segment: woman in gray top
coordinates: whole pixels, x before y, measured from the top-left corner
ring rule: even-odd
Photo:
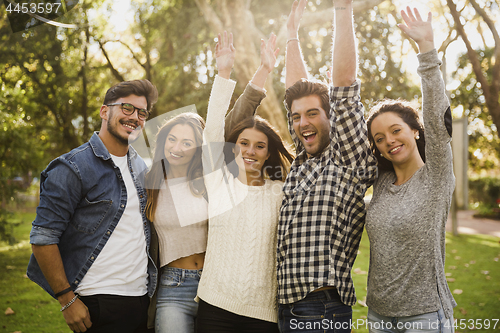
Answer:
[[[383,100],[371,110],[367,125],[372,148],[379,161],[379,175],[374,185],[374,194],[367,211],[366,228],[370,241],[370,261],[367,302],[369,308],[368,321],[370,332],[399,332],[424,330],[428,332],[453,332],[453,308],[456,304],[447,285],[444,272],[445,250],[445,226],[455,184],[452,161],[451,140],[451,113],[439,67],[441,63],[434,46],[430,12],[427,21],[422,20],[417,10],[408,8],[401,13],[405,23],[397,25],[419,46],[419,62],[418,73],[422,81],[424,130],[417,111],[406,100]]]

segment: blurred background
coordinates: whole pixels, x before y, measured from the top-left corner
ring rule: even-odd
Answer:
[[[284,95],[284,59],[286,36],[286,19],[293,1],[241,0],[195,0],[133,1],[84,0],[71,3],[70,9],[56,21],[72,28],[44,24],[14,33],[7,17],[8,0],[0,9],[0,183],[1,217],[10,211],[36,206],[37,178],[49,161],[87,141],[100,126],[99,110],[106,90],[120,81],[146,78],[157,86],[160,98],[153,110],[152,118],[191,105],[205,117],[209,94],[215,74],[214,48],[218,31],[228,30],[234,34],[237,57],[232,76],[238,83],[234,99],[240,94],[259,64],[259,39],[266,39],[271,32],[277,33],[280,50],[279,63],[267,84],[267,97],[258,112],[270,121],[284,136],[288,137],[282,100]],[[362,82],[362,99],[367,110],[378,100],[385,97],[421,101],[415,44],[408,40],[395,25],[401,21],[400,10],[410,5],[419,9],[422,14],[432,11],[437,48],[443,61],[442,69],[451,101],[455,123],[454,148],[457,183],[457,207],[461,209],[473,208],[485,216],[498,217],[500,194],[500,141],[498,137],[500,122],[500,38],[498,33],[499,1],[472,0],[464,1],[441,0],[421,1],[391,0],[354,1],[354,16],[359,52],[359,77]],[[301,24],[300,40],[310,73],[320,80],[325,79],[331,61],[332,1],[313,0],[309,2]]]
[[[0,7],[0,157],[0,196],[2,213],[28,205],[31,192],[23,194],[36,180],[49,161],[87,141],[100,126],[99,110],[105,91],[112,85],[124,80],[147,78],[157,86],[160,98],[153,110],[152,118],[192,104],[205,117],[211,84],[216,72],[213,52],[218,32],[225,30],[234,33],[237,55],[233,77],[238,83],[235,99],[250,79],[260,62],[259,51],[260,39],[266,39],[271,32],[277,33],[280,50],[280,61],[267,85],[268,96],[258,112],[288,137],[282,101],[284,94],[284,59],[286,36],[286,19],[293,1],[237,0],[92,1],[82,0],[57,21],[73,27],[67,28],[44,24],[14,33],[8,21],[6,6]],[[400,10],[409,5],[418,8],[422,14],[432,11],[437,48],[443,61],[442,68],[452,105],[455,122],[454,152],[456,156],[457,208],[466,209],[471,205],[482,214],[494,216],[500,200],[500,141],[498,137],[500,122],[500,38],[498,33],[499,1],[470,0],[466,1],[437,0],[425,1],[383,0],[355,1],[354,17],[359,51],[359,77],[362,82],[362,99],[367,110],[378,100],[385,97],[421,101],[415,44],[409,41],[395,25],[401,21]],[[311,75],[324,80],[331,61],[332,1],[309,0],[301,25],[300,36],[302,47]]]

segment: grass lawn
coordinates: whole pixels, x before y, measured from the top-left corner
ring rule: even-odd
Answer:
[[[486,235],[460,235],[455,237],[447,233],[446,244],[446,256],[445,269],[449,287],[458,305],[454,309],[454,317],[457,321],[456,333],[465,332],[500,332],[500,247],[499,238]],[[367,308],[360,304],[366,299],[366,283],[369,260],[369,245],[368,238],[365,232],[360,246],[359,253],[353,268],[353,278],[355,285],[358,302],[353,308],[353,320],[366,319]],[[483,326],[487,323],[486,319],[490,320],[489,329],[479,328],[479,323]],[[355,332],[368,332],[367,329],[360,328]],[[497,320],[496,330],[492,330],[495,323],[493,319]]]
[[[67,326],[59,310],[61,305],[38,286],[26,277],[26,269],[31,253],[31,248],[29,244],[29,234],[31,227],[31,222],[36,214],[24,213],[16,215],[16,219],[20,219],[21,223],[14,229],[14,236],[20,243],[10,246],[0,243],[0,332],[45,333],[66,333],[71,332]],[[5,315],[5,311],[9,308],[15,312],[11,315]]]
[[[457,332],[500,332],[500,321],[493,331],[494,319],[500,319],[500,246],[498,238],[484,235],[462,235],[455,237],[447,235],[446,271],[450,288],[458,304],[454,313],[458,325]],[[22,222],[16,227],[14,236],[21,242],[14,246],[9,246],[0,243],[0,332],[47,333],[71,332],[66,325],[59,309],[59,303],[53,299],[38,286],[27,278],[25,274],[31,250],[28,243],[30,227],[35,214],[23,213],[16,216]],[[366,284],[369,256],[369,248],[368,237],[364,234],[353,270],[353,277],[359,302],[353,308],[353,321],[366,319],[367,308],[361,304],[366,296]],[[490,320],[490,329],[475,327],[472,323],[486,325],[486,319]],[[5,315],[6,308],[11,308],[15,313],[11,315]],[[359,327],[355,332],[367,332],[365,328]]]

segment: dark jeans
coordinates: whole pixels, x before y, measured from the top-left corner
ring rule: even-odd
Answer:
[[[297,302],[289,304],[283,304],[279,306],[278,319],[279,328],[281,333],[298,332],[304,333],[309,332],[347,333],[351,332],[352,308],[342,303],[339,295],[336,289],[328,289],[310,293],[303,299]]]
[[[209,304],[200,299],[196,323],[197,333],[261,333],[277,333],[279,332],[277,323],[261,320],[240,315],[230,312]]]
[[[92,323],[92,326],[85,332],[90,333],[144,333],[148,332],[147,327],[147,312],[149,304],[149,298],[147,294],[143,296],[134,297],[130,296],[123,296],[99,294],[100,295],[84,296],[80,297],[81,301],[88,307]]]

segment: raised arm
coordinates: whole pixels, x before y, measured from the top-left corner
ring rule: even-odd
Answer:
[[[233,108],[226,117],[225,124],[225,133],[228,134],[234,126],[244,119],[253,116],[257,108],[265,96],[265,92],[264,85],[269,74],[273,69],[275,65],[277,56],[279,49],[275,50],[276,40],[276,36],[272,34],[267,43],[263,40],[261,40],[261,63],[250,82],[243,93],[237,100]]]
[[[376,160],[371,152],[368,139],[366,123],[364,117],[364,108],[360,96],[360,83],[356,80],[357,64],[357,56],[354,35],[351,0],[334,0],[335,9],[334,42],[331,78],[331,118],[332,144],[339,146],[334,149],[340,156],[340,162],[344,165],[354,169],[360,178],[364,178],[367,184],[375,177]]]
[[[286,72],[285,81],[285,88],[287,89],[302,78],[308,78],[308,74],[300,47],[298,36],[298,32],[301,19],[307,3],[307,0],[295,0],[292,5],[291,11],[287,23],[287,36],[286,53],[285,68]]]
[[[419,66],[417,71],[421,78],[422,90],[422,105],[425,133],[425,139],[426,163],[430,172],[435,173],[438,178],[443,181],[448,181],[442,174],[452,175],[452,165],[451,148],[450,144],[452,131],[452,121],[450,105],[448,98],[446,95],[444,83],[441,72],[439,68],[441,64],[434,46],[434,42],[432,24],[432,16],[429,12],[425,22],[416,9],[412,11],[408,6],[406,10],[401,12],[404,23],[397,26],[418,44],[420,53],[418,54]]]
[[[219,34],[215,52],[218,74],[215,78],[212,88],[208,105],[205,129],[203,133],[204,141],[203,150],[203,168],[206,175],[222,168],[224,161],[223,147],[224,137],[224,116],[228,110],[231,98],[235,85],[235,81],[229,79],[234,62],[236,51],[232,43],[232,34],[228,35],[225,31],[222,39],[220,34]],[[221,180],[214,176],[204,178],[208,190],[212,186],[216,186],[217,182]]]
[[[243,93],[239,96],[233,107],[226,116],[225,121],[225,130],[226,135],[231,132],[232,128],[240,122],[245,119],[254,116],[257,108],[261,103],[262,100],[266,97],[265,90],[258,89],[252,85],[248,84],[245,89]]]
[[[352,7],[352,0],[334,0],[335,14],[334,18],[335,22],[333,46],[333,55],[331,73],[331,81],[334,87],[348,87],[356,80],[357,66],[357,56],[356,49],[353,26]]]
[[[274,68],[276,62],[276,58],[279,52],[279,48],[276,49],[276,34],[272,33],[267,43],[263,40],[261,40],[261,46],[260,50],[261,54],[261,63],[259,67],[250,82],[263,90],[265,83],[268,76]]]

